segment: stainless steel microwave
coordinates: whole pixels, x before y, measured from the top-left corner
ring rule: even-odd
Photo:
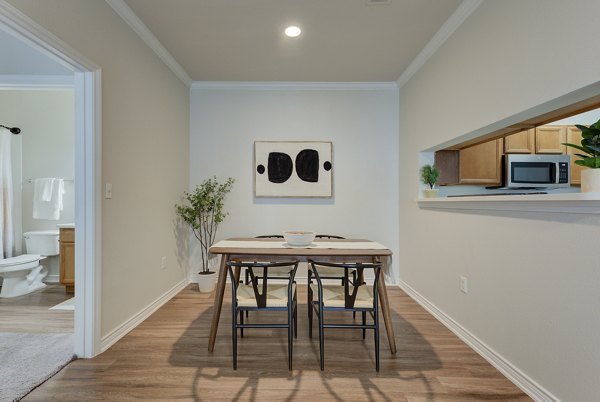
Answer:
[[[504,158],[505,187],[512,188],[552,188],[569,187],[571,179],[570,164],[570,155],[545,155],[531,154],[527,155],[513,154],[507,154]]]

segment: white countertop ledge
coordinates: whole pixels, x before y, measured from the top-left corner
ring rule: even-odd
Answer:
[[[429,209],[485,210],[539,212],[571,213],[584,214],[600,214],[600,192],[589,192],[587,193],[573,193],[521,195],[447,197],[431,198],[420,198],[416,200],[420,208]]]

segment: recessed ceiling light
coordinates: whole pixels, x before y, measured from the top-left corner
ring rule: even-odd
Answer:
[[[301,34],[301,30],[299,27],[295,26],[288,26],[285,30],[284,32],[286,36],[291,37],[296,37],[300,35]]]

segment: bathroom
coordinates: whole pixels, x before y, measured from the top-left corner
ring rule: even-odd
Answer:
[[[58,226],[74,223],[74,91],[69,85],[39,88],[1,88],[0,93],[0,124],[21,128],[21,133],[10,135],[13,200],[12,216],[14,243],[12,247],[14,256],[36,253],[27,249],[25,237],[38,236],[41,231],[58,233]],[[45,284],[53,284],[65,292],[65,287],[59,284],[59,255],[52,255],[40,261],[47,271],[47,275],[42,279]],[[40,197],[44,197],[43,190],[50,191],[54,208],[50,211],[40,208]],[[34,216],[34,194],[37,180],[49,178],[62,179],[50,181],[39,181],[35,219]],[[49,237],[58,244],[58,237],[52,233]]]

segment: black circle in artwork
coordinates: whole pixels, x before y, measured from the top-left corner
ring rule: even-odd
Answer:
[[[332,167],[332,166],[331,162],[327,161],[325,162],[324,163],[324,168],[326,171],[330,171]]]
[[[261,164],[257,166],[257,171],[259,174],[263,174],[265,171],[265,169],[264,165]]]
[[[268,158],[268,164],[267,168],[268,172],[268,180],[273,183],[283,183],[287,181],[291,176],[293,172],[293,163],[291,158],[288,154],[284,153],[276,152],[270,152]]]
[[[311,149],[304,149],[298,153],[295,161],[296,171],[300,179],[306,182],[318,182],[319,160],[319,155],[318,151]]]

